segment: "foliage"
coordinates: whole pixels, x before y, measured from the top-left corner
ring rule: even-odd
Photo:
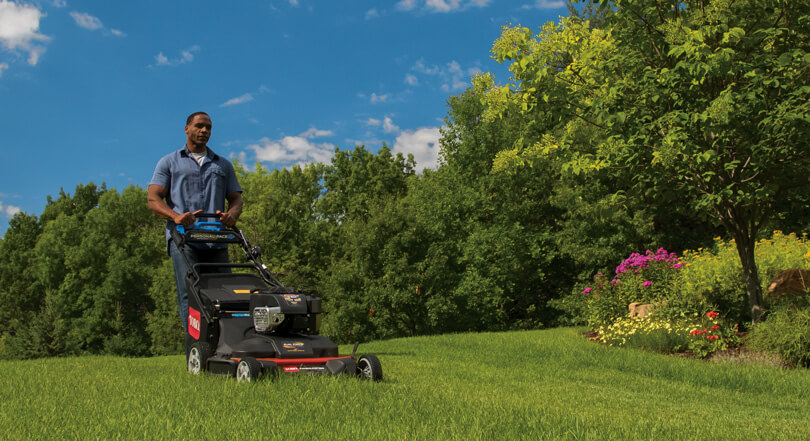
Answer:
[[[549,300],[547,306],[555,311],[555,316],[551,325],[556,327],[559,326],[584,326],[588,324],[588,299],[579,292],[575,292],[561,297]]]
[[[155,267],[165,249],[160,226],[145,206],[146,192],[137,187],[128,187],[121,193],[91,184],[78,186],[73,197],[63,191],[57,200],[50,199],[41,217],[42,228],[33,245],[29,242],[30,255],[18,252],[9,256],[29,269],[20,273],[34,278],[31,284],[45,294],[35,310],[25,306],[28,299],[14,301],[9,306],[21,314],[11,322],[4,336],[3,356],[23,358],[82,353],[105,353],[140,355],[148,353],[149,343],[145,317],[152,306],[147,295]],[[15,239],[17,230],[9,229],[10,237]],[[7,290],[13,283],[4,282],[2,286]],[[33,219],[19,215],[19,220],[29,219],[28,226]]]
[[[770,311],[763,322],[756,325],[748,335],[747,342],[753,348],[778,353],[784,361],[796,366],[810,367],[810,306],[805,298],[797,303],[782,304]]]
[[[679,275],[677,286],[680,295],[712,305],[725,314],[731,320],[741,324],[750,320],[750,312],[747,306],[745,280],[734,241],[726,241],[717,236],[712,247],[685,252],[683,256],[683,268]],[[772,277],[781,270],[793,268],[810,269],[810,243],[806,236],[799,236],[793,233],[785,234],[779,231],[774,231],[772,237],[759,240],[756,244],[755,253],[758,263],[759,277],[764,287]]]
[[[633,253],[616,267],[614,275],[609,277],[602,273],[598,273],[594,278],[595,286],[589,286],[583,289],[582,294],[587,297],[588,319],[589,325],[593,327],[602,327],[610,324],[628,313],[628,305],[635,302],[650,303],[659,303],[667,301],[681,265],[675,254],[660,247],[656,252],[647,249],[646,254]]]
[[[499,62],[509,62],[515,85],[512,93],[504,95],[504,88],[492,87],[489,96],[506,98],[510,103],[499,103],[499,109],[517,106],[527,117],[541,110],[561,114],[565,127],[498,155],[496,168],[509,169],[551,157],[561,160],[561,170],[576,175],[600,172],[611,167],[626,169],[634,175],[634,194],[669,198],[676,191],[700,212],[715,218],[735,240],[745,276],[749,306],[753,319],[757,321],[763,304],[753,249],[760,229],[772,219],[786,216],[793,208],[806,206],[810,157],[806,153],[810,82],[806,69],[810,39],[810,5],[795,6],[780,2],[658,2],[650,0],[616,0],[598,29],[577,17],[562,18],[559,24],[547,23],[535,37],[528,28],[506,28],[493,47],[493,55]],[[577,133],[594,134],[585,143]]]

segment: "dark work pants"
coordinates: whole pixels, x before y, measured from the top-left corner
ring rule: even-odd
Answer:
[[[190,269],[189,264],[202,263],[230,263],[229,255],[227,248],[219,249],[199,249],[186,245],[185,252],[190,262],[188,264],[178,249],[174,241],[170,241],[169,246],[169,253],[173,262],[177,292],[177,300],[179,315],[186,334],[188,330],[188,290],[186,284],[186,275]],[[226,273],[230,272],[230,268],[207,268],[199,270],[202,272],[222,272]],[[187,355],[190,348],[186,347]]]

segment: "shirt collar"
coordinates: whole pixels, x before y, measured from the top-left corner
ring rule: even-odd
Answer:
[[[218,155],[209,147],[205,146],[207,147],[207,153],[211,160],[215,160],[219,159]],[[188,146],[183,145],[185,146],[179,150],[179,154],[182,156],[188,157],[190,153],[190,152],[187,147]]]

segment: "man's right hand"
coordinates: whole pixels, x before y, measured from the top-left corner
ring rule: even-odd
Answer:
[[[198,210],[192,213],[188,212],[178,215],[173,218],[174,223],[180,225],[182,224],[185,228],[191,226],[196,220],[195,215],[201,212],[203,210]]]

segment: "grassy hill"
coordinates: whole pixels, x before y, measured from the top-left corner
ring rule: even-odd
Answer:
[[[390,340],[361,345],[359,352],[377,352],[383,364],[386,379],[380,384],[345,378],[289,376],[253,384],[239,384],[231,379],[186,374],[183,356],[131,359],[111,357],[85,357],[0,362],[0,438],[11,440],[55,439],[288,440],[519,440],[810,440],[810,371],[719,364],[606,347],[585,341],[574,328],[539,331],[450,335]]]

